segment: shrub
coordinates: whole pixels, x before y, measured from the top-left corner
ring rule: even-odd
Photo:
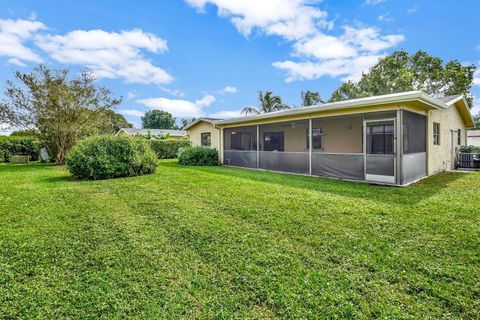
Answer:
[[[93,136],[77,143],[68,154],[66,164],[69,171],[75,178],[92,180],[134,176],[156,172],[157,159],[154,153],[146,141],[140,138],[105,136]]]
[[[218,150],[214,149],[202,147],[186,147],[188,148],[183,148],[179,150],[178,156],[179,164],[183,165],[202,166],[214,166],[219,164],[218,155]]]
[[[185,148],[190,146],[190,141],[186,140],[170,140],[166,139],[160,140],[152,139],[154,140],[150,140],[150,144],[153,150],[156,154],[159,159],[165,159],[176,158],[180,148]]]
[[[460,148],[460,152],[467,153],[479,153],[480,151],[480,147],[475,146],[471,145],[467,146],[461,146]]]
[[[32,161],[38,160],[38,157],[40,148],[40,144],[39,140],[35,137],[27,136],[2,136],[0,139],[0,153],[1,161],[9,162],[12,155],[25,155],[29,156]]]

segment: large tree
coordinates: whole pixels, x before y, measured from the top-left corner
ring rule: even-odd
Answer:
[[[247,115],[250,114],[258,114],[265,113],[282,110],[291,108],[283,103],[280,96],[274,96],[271,91],[266,91],[264,95],[260,89],[258,92],[258,97],[260,104],[258,108],[250,107],[245,107],[242,111],[242,113]]]
[[[368,72],[364,73],[358,82],[349,81],[341,85],[331,96],[330,101],[339,101],[364,97],[408,91],[415,90],[420,90],[435,97],[439,97],[458,94],[464,94],[470,105],[473,100],[470,91],[473,81],[473,77],[475,70],[475,65],[463,65],[458,61],[454,60],[446,63],[440,58],[432,56],[424,51],[419,51],[411,56],[405,51],[401,50],[392,53],[392,54],[379,60],[377,64],[370,68]]]
[[[102,133],[109,134],[114,134],[118,132],[121,128],[133,128],[133,124],[129,123],[122,114],[117,113],[112,110],[105,110],[103,113],[103,118],[101,121],[101,129]]]
[[[141,118],[142,123],[142,127],[146,129],[176,129],[178,128],[176,124],[176,118],[172,116],[172,114],[166,111],[158,110],[150,110],[145,113]]]
[[[322,103],[324,103],[323,102],[319,93],[314,91],[306,90],[308,91],[301,91],[301,93],[302,107],[306,107],[316,105]]]
[[[69,69],[62,69],[52,70],[41,64],[29,73],[15,72],[15,81],[7,81],[6,99],[0,102],[0,109],[4,109],[9,116],[7,120],[14,125],[38,130],[40,138],[54,156],[56,164],[63,164],[68,150],[75,144],[77,140],[100,131],[104,112],[120,103],[120,99],[112,98],[109,90],[103,87],[98,87],[92,74],[83,72],[71,78]]]

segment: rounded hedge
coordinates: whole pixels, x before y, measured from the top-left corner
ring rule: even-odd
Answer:
[[[189,140],[170,140],[166,139],[156,140],[150,140],[150,145],[152,149],[156,154],[159,159],[172,159],[177,157],[178,152],[181,148],[185,148],[190,146],[191,144]]]
[[[67,157],[66,164],[68,170],[75,178],[92,180],[134,176],[145,174],[154,173],[157,165],[157,159],[155,154],[145,140],[140,138],[105,136],[94,136],[78,142],[70,151]]]
[[[202,147],[186,147],[188,148],[183,148],[179,150],[178,156],[178,160],[179,164],[183,165],[200,166],[214,166],[219,164],[219,160],[218,151],[214,149]]]

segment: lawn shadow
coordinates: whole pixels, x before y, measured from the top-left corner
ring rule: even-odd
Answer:
[[[437,175],[423,179],[420,181],[407,187],[403,187],[385,186],[352,181],[346,181],[332,178],[307,176],[283,173],[219,166],[221,167],[195,167],[189,166],[188,169],[212,174],[221,175],[237,178],[243,180],[248,180],[262,182],[296,188],[304,189],[321,193],[326,193],[343,196],[354,197],[370,201],[374,200],[384,203],[391,204],[414,205],[429,198],[442,190],[455,181],[463,177],[464,173],[441,173]]]

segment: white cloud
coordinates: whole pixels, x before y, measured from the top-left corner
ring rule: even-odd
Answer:
[[[477,69],[474,74],[473,84],[479,86],[480,86],[480,70],[478,69]]]
[[[173,116],[178,117],[199,117],[204,115],[203,107],[208,106],[217,99],[211,95],[207,95],[199,99],[194,102],[182,99],[155,98],[140,99],[136,101],[152,109],[164,110],[170,112]]]
[[[234,86],[226,86],[222,91],[225,93],[234,93],[238,92],[237,88]]]
[[[342,80],[358,80],[361,76],[363,72],[376,63],[381,56],[375,55],[371,55],[367,56],[360,56],[353,58],[337,59],[323,60],[314,62],[310,61],[301,62],[287,61],[273,63],[273,67],[287,71],[286,81],[289,82],[307,79],[308,80],[316,79],[323,76],[342,77]]]
[[[377,19],[380,21],[385,22],[392,22],[395,20],[391,17],[390,13],[387,13],[379,15]]]
[[[160,86],[159,89],[170,94],[173,96],[177,97],[181,97],[185,96],[185,93],[183,91],[176,89],[171,89],[166,87]]]
[[[208,106],[217,100],[216,99],[213,95],[206,95],[200,99],[195,101],[195,105],[196,104],[200,106]]]
[[[134,91],[130,91],[126,93],[128,94],[127,95],[126,99],[129,100],[130,100],[136,97],[137,95],[138,94]]]
[[[318,27],[323,27],[332,28],[332,23],[327,20],[327,13],[309,4],[318,1],[302,0],[244,0],[240,1],[222,0],[185,0],[192,6],[204,13],[206,4],[212,4],[217,6],[218,10],[218,15],[222,17],[229,17],[232,23],[242,35],[249,36],[255,28],[269,35],[279,35],[289,40],[298,39],[316,33]]]
[[[366,0],[365,3],[365,4],[374,6],[384,2],[387,0]]]
[[[117,111],[121,114],[126,115],[138,117],[140,117],[144,115],[144,112],[142,111],[137,110],[133,109],[121,109]]]
[[[218,118],[223,119],[239,117],[241,116],[241,111],[243,110],[224,110],[212,113],[211,113],[207,116],[214,118]]]
[[[474,95],[473,97],[473,101],[471,110],[470,110],[472,115],[476,115],[479,114],[480,116],[480,99],[479,97]]]
[[[173,81],[173,77],[164,70],[152,64],[143,54],[142,49],[154,53],[164,53],[168,51],[166,41],[153,34],[145,32],[139,29],[134,29],[129,31],[113,32],[108,32],[101,30],[75,30],[63,35],[36,35],[35,40],[36,45],[49,54],[51,58],[60,63],[84,65],[96,75],[101,78],[121,78],[130,83],[159,84],[165,84]]]
[[[31,49],[26,46],[26,42],[31,41],[36,32],[46,29],[46,26],[42,23],[37,21],[23,20],[22,19],[16,20],[6,19],[4,20],[0,19],[0,56],[6,56],[11,58],[8,62],[18,65],[26,64],[23,62],[29,62],[40,63],[44,61],[40,56]]]
[[[248,36],[255,30],[267,35],[281,36],[286,41],[292,43],[292,56],[298,59],[298,61],[291,60],[274,62],[273,67],[286,71],[286,81],[293,81],[307,79],[315,79],[326,75],[348,79],[356,79],[382,56],[386,54],[384,51],[393,47],[404,40],[404,36],[400,34],[383,35],[378,29],[372,27],[356,26],[344,26],[341,33],[328,34],[333,30],[333,22],[329,21],[327,12],[320,9],[315,5],[322,1],[310,0],[245,0],[241,1],[223,0],[185,0],[192,6],[196,8],[201,12],[205,12],[207,4],[215,5],[219,16],[228,18],[241,34]],[[365,4],[376,5],[385,0],[367,0]]]

